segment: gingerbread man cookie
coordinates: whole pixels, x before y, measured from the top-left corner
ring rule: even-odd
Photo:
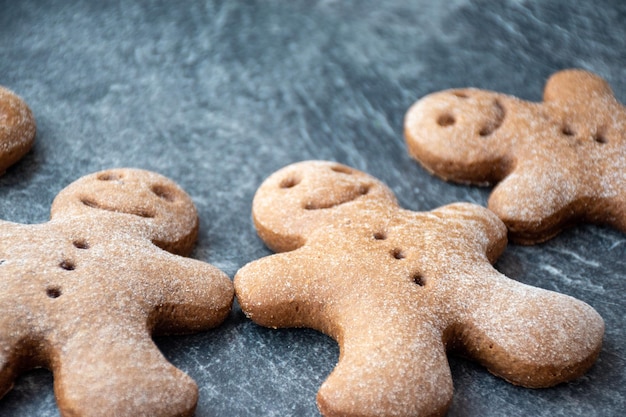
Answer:
[[[581,376],[593,363],[600,350],[604,331],[603,320],[592,307],[572,297],[518,283],[501,274],[491,266],[506,246],[506,227],[490,210],[467,203],[452,204],[429,212],[412,212],[399,207],[391,191],[379,181],[359,171],[335,163],[314,161],[294,164],[275,172],[260,186],[253,202],[253,217],[258,233],[270,248],[282,252],[247,264],[235,275],[235,290],[242,309],[254,322],[267,327],[311,327],[327,334],[340,343],[339,363],[317,393],[318,406],[324,416],[432,416],[444,414],[451,401],[453,388],[446,352],[457,352],[483,364],[492,373],[524,387],[547,387]]]
[[[117,169],[97,173],[81,178],[61,191],[52,204],[50,221],[42,224],[26,225],[0,221],[0,397],[9,390],[15,377],[26,369],[42,366],[53,370],[56,400],[62,416],[191,416],[195,409],[198,393],[194,380],[166,361],[149,335],[195,332],[218,326],[229,313],[234,293],[231,281],[224,273],[209,264],[179,256],[189,253],[197,235],[198,219],[195,207],[189,196],[171,180],[152,172],[130,169]]]
[[[617,101],[607,83],[591,73],[579,70],[566,70],[554,74],[546,84],[543,103],[535,103],[498,93],[470,88],[445,91],[431,94],[416,102],[408,111],[405,120],[405,136],[410,154],[429,171],[445,179],[463,183],[497,184],[487,204],[506,224],[514,241],[524,244],[533,244],[547,240],[572,223],[579,221],[608,224],[626,233],[626,108]]]
[[[0,86],[0,174],[4,173],[8,167],[12,165],[16,162],[30,150],[33,144],[36,131],[35,121],[31,111],[22,99],[9,90]]]

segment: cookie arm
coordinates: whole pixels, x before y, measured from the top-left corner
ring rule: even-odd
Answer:
[[[578,182],[575,178],[580,174],[570,170],[558,169],[552,169],[556,162],[547,160],[539,163],[527,161],[516,168],[515,172],[510,175],[495,188],[488,201],[488,207],[502,219],[509,230],[511,239],[522,244],[532,244],[544,241],[559,233],[568,223],[574,220],[584,212],[585,202],[574,185]]]
[[[150,320],[155,334],[163,334],[186,333],[205,330],[219,325],[227,316],[231,309],[234,296],[234,291],[232,282],[226,274],[214,266],[207,263],[159,251],[158,257],[155,257],[151,263],[151,274],[162,283],[159,300],[155,304]]]
[[[249,263],[240,269],[235,276],[234,283],[238,301],[244,313],[256,323],[268,327],[311,327],[324,331],[314,324],[316,317],[323,313],[324,305],[320,300],[324,299],[323,289],[315,288],[315,275],[321,273],[317,269],[311,270],[306,263],[302,263],[302,255],[307,251],[307,247],[303,247],[294,251],[272,255]],[[315,297],[309,296],[315,292]],[[319,289],[323,293],[317,293]]]
[[[197,387],[191,378],[167,362],[148,335],[146,328],[120,326],[117,322],[99,327],[93,326],[77,331],[75,337],[68,341],[58,353],[57,361],[53,361],[54,385],[55,395],[62,416],[102,417],[109,416],[152,416],[156,417],[187,416],[193,415],[197,403],[198,393]]]
[[[493,373],[515,384],[533,388],[549,387],[579,377],[591,367],[600,351],[604,330],[603,320],[593,308],[581,301],[565,295],[525,285],[508,279],[489,266],[485,266],[476,282],[480,283],[482,296],[473,300],[471,311],[463,322],[460,335],[467,355],[483,364]]]

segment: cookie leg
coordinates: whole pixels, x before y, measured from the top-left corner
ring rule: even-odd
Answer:
[[[0,398],[2,398],[6,393],[10,391],[13,386],[13,382],[15,377],[15,372],[8,356],[7,350],[3,348],[0,348]]]
[[[486,366],[490,371],[514,384],[534,388],[549,387],[578,377],[590,368],[600,351],[604,330],[603,320],[593,308],[583,302],[565,295],[529,286],[509,280],[494,270],[483,276],[482,282],[483,297],[473,300],[472,310],[461,325],[462,329],[456,335],[463,345],[464,353]]]
[[[62,416],[100,417],[111,416],[125,417],[138,416],[165,417],[193,415],[196,406],[198,394],[197,387],[191,378],[173,366],[165,359],[149,337],[145,329],[136,329],[128,331],[115,327],[112,332],[105,329],[85,330],[71,340],[59,351],[57,360],[53,361],[54,385],[58,405]]]
[[[40,339],[29,332],[33,329],[29,327],[28,320],[18,315],[11,314],[15,312],[10,310],[1,312],[0,321],[0,399],[12,389],[15,379],[21,372],[37,366],[45,366],[46,362],[43,356],[41,346]],[[0,306],[11,304],[8,297],[4,299],[0,298]],[[15,294],[7,290],[5,295],[10,294],[14,296]]]
[[[402,317],[379,319],[387,315],[383,310],[369,317],[361,316],[352,322],[364,324],[365,328],[353,328],[344,332],[338,337],[341,348],[339,363],[320,389],[317,396],[318,406],[324,416],[437,416],[444,415],[452,398],[453,390],[452,381],[440,331],[427,324],[422,324],[417,328]]]

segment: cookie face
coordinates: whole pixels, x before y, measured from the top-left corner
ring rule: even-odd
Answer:
[[[0,222],[0,395],[9,390],[15,377],[24,370],[39,366],[50,368],[54,375],[54,388],[61,416],[108,416],[113,415],[188,416],[193,414],[197,400],[197,388],[193,380],[166,360],[152,341],[151,334],[163,334],[196,332],[218,326],[229,313],[233,297],[232,283],[226,275],[211,265],[171,253],[189,253],[197,232],[198,222],[195,207],[187,194],[168,178],[147,171],[117,168],[83,177],[63,190],[53,202],[51,220],[44,224],[28,225]]]
[[[626,232],[626,110],[615,98],[607,83],[593,74],[579,70],[566,70],[554,74],[546,84],[543,103],[531,103],[502,94],[469,88],[439,92],[424,97],[410,108],[405,117],[405,137],[410,154],[429,171],[447,180],[481,185],[496,184],[487,205],[506,223],[513,241],[524,244],[534,244],[551,238],[567,226],[579,221],[607,224]]]
[[[446,352],[458,353],[482,364],[491,372],[515,384],[530,387],[548,387],[580,376],[592,365],[600,350],[604,328],[603,320],[592,307],[571,297],[522,284],[502,275],[491,266],[506,246],[506,227],[491,211],[472,204],[453,204],[428,212],[413,212],[399,208],[391,191],[378,180],[351,168],[331,162],[311,161],[291,165],[271,175],[259,188],[253,202],[253,218],[260,235],[269,247],[287,251],[254,261],[243,267],[235,276],[235,290],[242,309],[254,322],[267,327],[311,327],[332,336],[340,345],[340,361],[319,390],[317,400],[320,411],[326,416],[428,416],[445,414],[452,398],[453,387]]]
[[[34,117],[31,111],[23,100],[9,90],[0,86],[0,174],[4,173],[8,167],[12,165],[16,162],[30,150],[34,141],[36,130]]]

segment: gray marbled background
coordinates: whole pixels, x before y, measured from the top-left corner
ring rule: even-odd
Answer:
[[[157,171],[175,180],[193,197],[201,217],[200,237],[193,257],[215,264],[231,276],[246,263],[270,253],[256,235],[249,217],[252,196],[263,179],[282,166],[304,159],[333,159],[365,171],[388,183],[406,209],[427,210],[456,200],[485,204],[489,190],[448,184],[430,176],[407,156],[402,136],[402,117],[411,103],[431,91],[473,85],[539,101],[545,80],[558,69],[580,67],[606,77],[621,102],[626,102],[626,3],[619,1],[452,1],[442,2],[397,0],[333,1],[73,1],[0,0],[0,83],[21,94],[35,113],[38,125],[37,142],[32,152],[0,178],[0,218],[28,224],[47,221],[51,199],[67,184],[85,174],[112,167],[129,166]],[[578,297],[596,308],[606,321],[605,343],[597,363],[585,377],[551,389],[531,390],[512,386],[465,359],[449,358],[456,390],[449,416],[619,416],[626,409],[625,331],[626,235],[597,226],[579,226],[542,245],[531,247],[510,246],[495,267],[513,279]],[[338,359],[338,348],[333,340],[311,330],[268,330],[252,324],[236,306],[226,323],[215,331],[184,337],[158,338],[157,343],[167,357],[194,378],[201,388],[196,416],[316,416],[315,393]],[[38,369],[24,374],[0,403],[0,416],[57,416],[50,372]]]

